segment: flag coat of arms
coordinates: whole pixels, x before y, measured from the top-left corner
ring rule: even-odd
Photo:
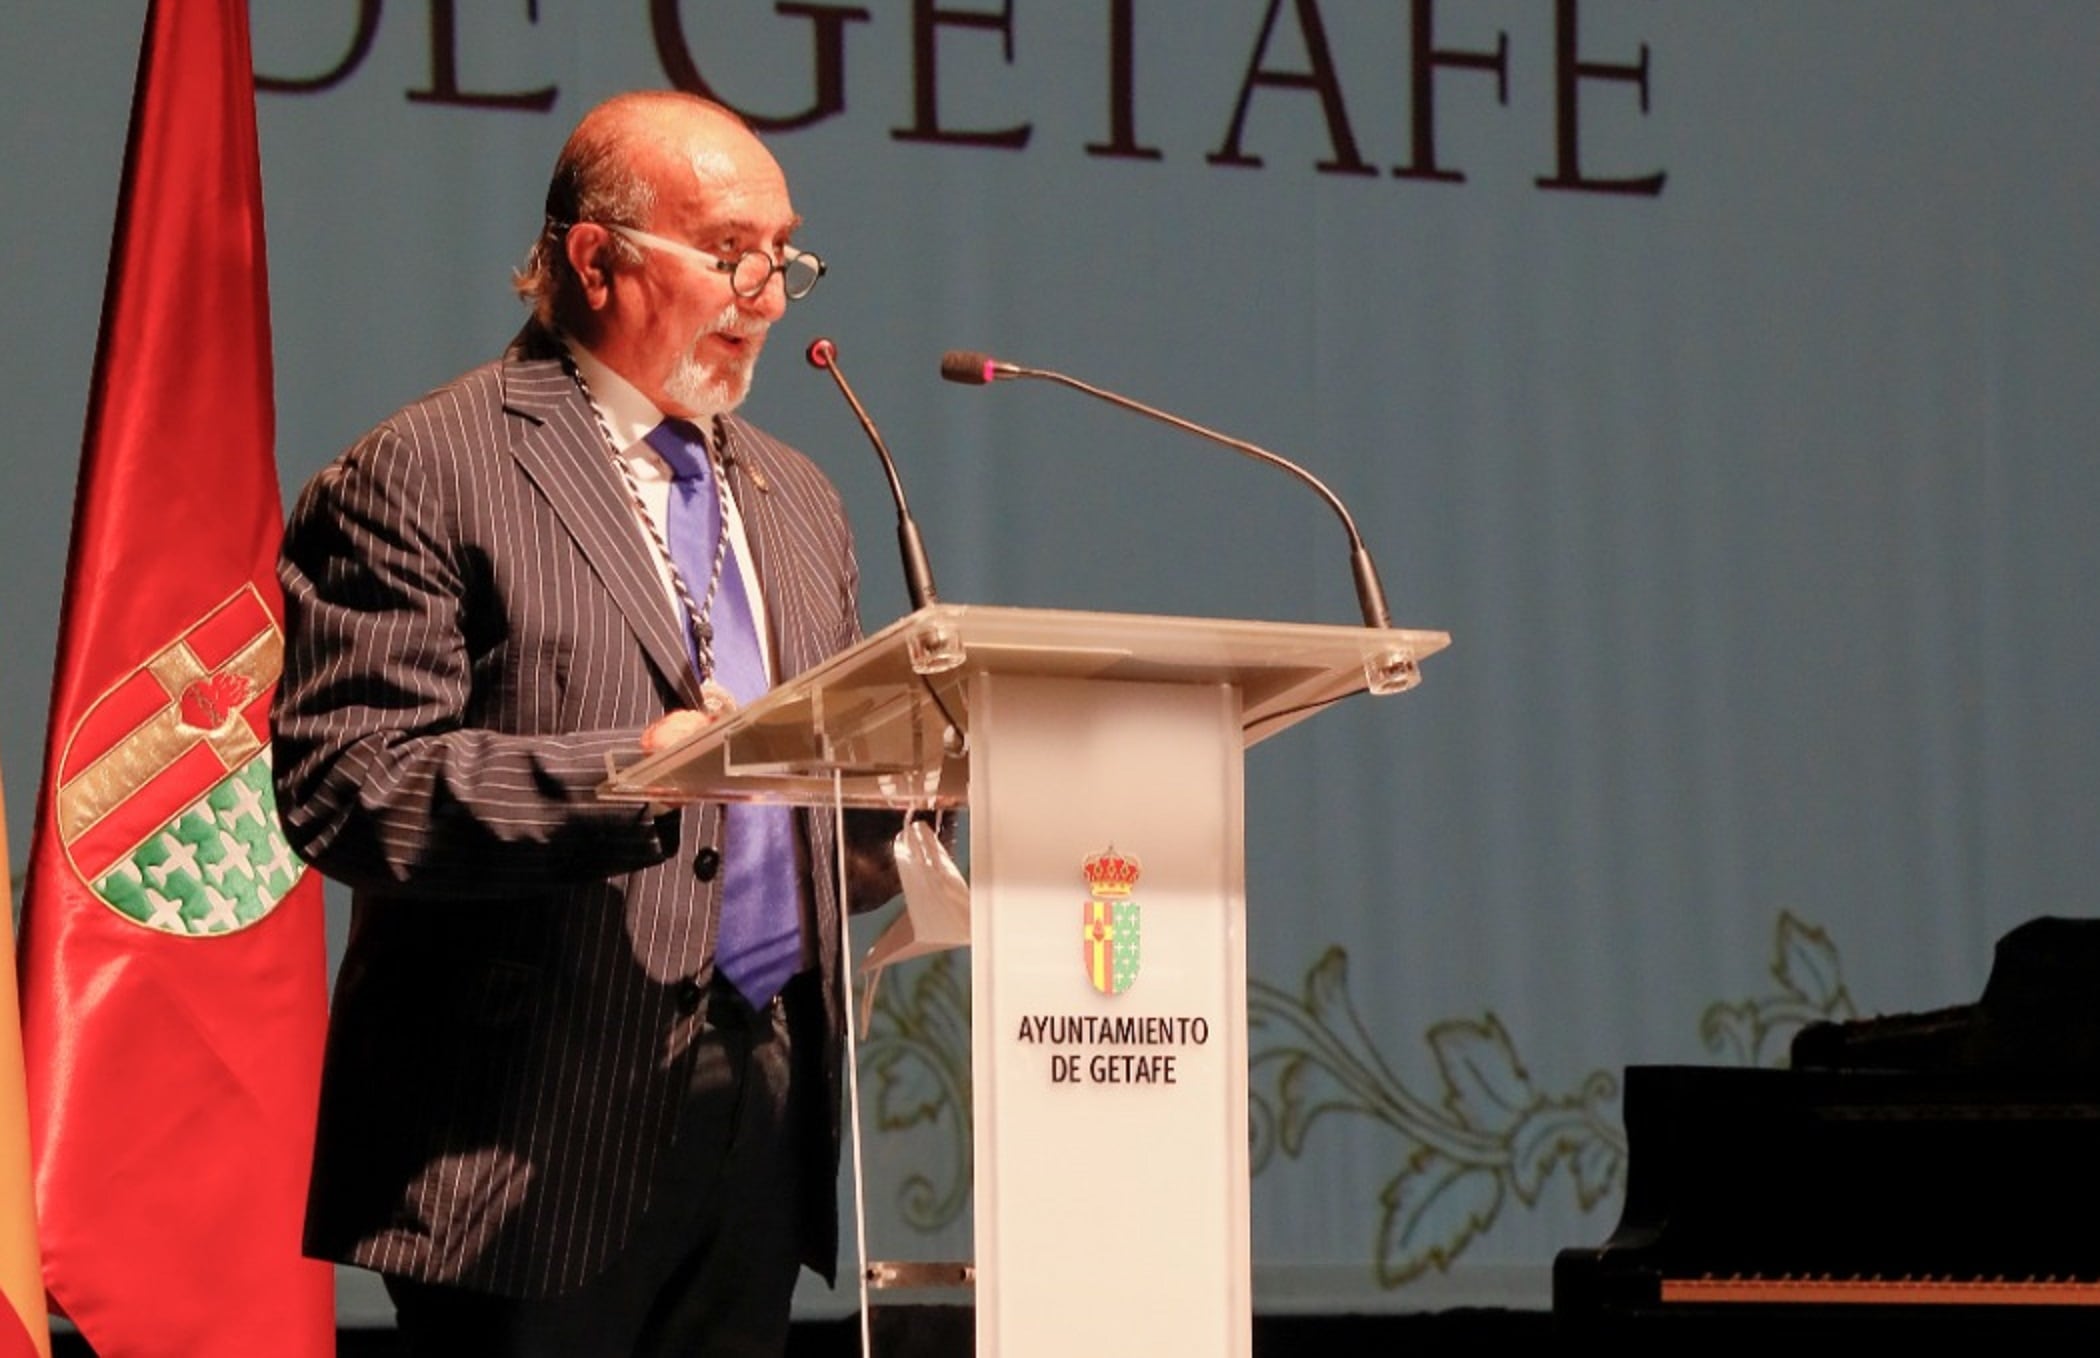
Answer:
[[[147,16],[83,449],[40,795],[24,895],[21,964],[24,1046],[45,1288],[97,1352],[130,1358],[332,1354],[332,1269],[301,1257],[300,1238],[325,1024],[325,950],[319,879],[293,860],[278,828],[268,764],[268,712],[283,642],[274,564],[281,528],[252,60],[243,0],[156,0]]]
[[[302,880],[306,867],[293,855],[275,817],[267,745],[267,700],[282,661],[282,633],[258,590],[250,583],[155,654],[87,709],[59,758],[56,818],[72,875],[104,904],[139,925],[187,936],[227,932],[258,923]]]
[[[1111,997],[1126,992],[1137,979],[1141,952],[1140,937],[1141,912],[1133,893],[1142,870],[1135,856],[1119,852],[1113,846],[1085,860],[1081,870],[1089,886],[1089,898],[1081,908],[1082,962],[1091,987]]]

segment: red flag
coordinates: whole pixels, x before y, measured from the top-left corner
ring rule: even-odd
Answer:
[[[23,1021],[45,1281],[53,1299],[99,1352],[124,1358],[331,1354],[333,1349],[332,1269],[301,1258],[299,1243],[325,1019],[325,967],[320,882],[288,853],[271,802],[267,716],[283,645],[273,565],[280,533],[261,195],[248,24],[242,0],[155,0],[146,25],[90,405],[23,920]]]

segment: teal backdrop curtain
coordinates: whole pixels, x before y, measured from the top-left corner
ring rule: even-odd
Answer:
[[[1402,623],[1455,634],[1413,695],[1351,704],[1252,752],[1248,775],[1257,1289],[1262,1307],[1358,1311],[1545,1304],[1552,1252],[1608,1234],[1626,1183],[1617,1082],[1629,1062],[1774,1063],[1807,1018],[1936,1007],[1976,997],[1997,935],[2036,913],[2092,914],[2100,832],[2100,467],[2093,390],[2100,367],[2100,8],[2038,0],[987,0],[778,5],[765,0],[269,0],[253,14],[275,321],[280,464],[288,490],[397,405],[500,350],[522,319],[506,278],[534,233],[554,152],[590,103],[627,86],[701,83],[752,115],[799,124],[770,136],[831,276],[776,331],[749,412],[829,466],[861,529],[870,624],[903,611],[880,476],[848,414],[798,351],[824,333],[900,457],[948,599],[1346,623],[1354,614],[1342,539],[1322,506],[1265,470],[1048,386],[950,387],[935,376],[944,349],[979,348],[1116,387],[1305,460],[1354,504]],[[1,750],[16,788],[35,782],[87,384],[144,3],[92,5],[14,5],[0,23],[10,273],[0,359],[13,452],[0,463]],[[865,1060],[876,1253],[939,1258],[967,1248],[967,1022],[961,970],[933,963],[889,989]],[[345,1317],[384,1315],[383,1301],[351,1287]],[[1074,1191],[1110,1191],[1076,1155]],[[852,1303],[813,1289],[812,1315]]]

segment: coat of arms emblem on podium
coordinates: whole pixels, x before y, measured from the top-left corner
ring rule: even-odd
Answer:
[[[1142,870],[1136,856],[1120,852],[1112,846],[1086,859],[1081,867],[1090,892],[1082,912],[1082,944],[1084,968],[1091,986],[1103,994],[1114,996],[1126,992],[1137,978],[1140,959],[1140,908],[1134,897],[1134,889]]]

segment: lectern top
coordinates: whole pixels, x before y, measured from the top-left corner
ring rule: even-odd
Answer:
[[[1444,632],[936,603],[903,617],[847,650],[781,685],[731,719],[680,745],[613,772],[600,791],[607,798],[642,801],[743,800],[882,806],[960,805],[965,799],[969,679],[978,672],[1177,684],[1229,685],[1239,693],[1245,743],[1251,745],[1356,692],[1412,688],[1420,661],[1450,645]]]

